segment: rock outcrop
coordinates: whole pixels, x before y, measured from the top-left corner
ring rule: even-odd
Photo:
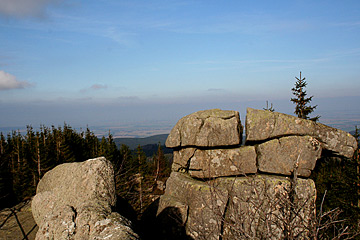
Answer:
[[[279,113],[248,108],[246,119],[246,145],[241,147],[242,128],[238,112],[234,111],[210,110],[197,112],[180,119],[171,132],[166,142],[167,147],[174,148],[174,158],[171,175],[166,184],[165,194],[160,198],[157,217],[164,217],[163,213],[169,209],[176,210],[179,226],[184,226],[187,237],[195,239],[270,239],[283,239],[292,235],[300,239],[310,239],[314,219],[316,191],[314,182],[309,177],[323,151],[350,158],[356,149],[356,140],[348,133],[314,122]]]
[[[134,240],[139,238],[131,229],[131,222],[119,214],[112,211],[116,204],[114,173],[112,164],[103,157],[101,157],[78,163],[68,163],[62,164],[47,172],[40,181],[37,187],[37,192],[32,202],[32,210],[34,218],[39,227],[36,237],[37,240],[44,239],[125,239]]]

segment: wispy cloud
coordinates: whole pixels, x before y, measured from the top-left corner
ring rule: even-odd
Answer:
[[[105,89],[108,87],[106,85],[100,84],[94,84],[89,88],[95,90]]]
[[[87,35],[94,38],[94,36],[108,39],[126,47],[133,47],[137,36],[136,31],[129,30],[129,26],[131,27],[133,23],[114,21],[113,19],[109,19],[105,18],[100,20],[96,18],[71,15],[67,15],[61,14],[55,12],[51,14],[54,21],[54,31],[65,33],[75,33]],[[45,28],[40,26],[37,30],[44,30]]]
[[[280,17],[263,13],[254,13],[250,14],[238,13],[239,14],[214,15],[205,20],[196,18],[186,19],[176,22],[169,22],[172,24],[165,25],[163,29],[174,32],[188,34],[214,34],[237,33],[254,35],[263,34],[269,34],[269,32],[290,32],[302,30],[305,31],[314,28],[313,23],[305,19],[295,20],[283,19]]]
[[[360,56],[360,48],[353,48],[351,49],[347,49],[338,51],[334,51],[329,54],[330,57],[333,58],[351,57],[354,56]]]
[[[96,91],[104,89],[107,89],[107,85],[101,84],[93,84],[93,85],[87,88],[81,89],[80,92],[84,93],[90,91]]]
[[[46,16],[46,10],[48,6],[57,3],[61,1],[62,0],[1,0],[0,3],[0,15],[7,17],[23,18],[28,17],[41,17],[39,18]]]
[[[248,60],[243,60],[225,61],[209,60],[197,61],[187,62],[184,64],[195,65],[217,65],[224,66],[246,64],[251,64],[272,63],[283,63],[281,64],[290,63],[294,63],[298,64],[303,63],[308,63],[325,62],[330,60],[330,58],[328,57],[323,58],[300,59],[268,59]]]
[[[4,71],[0,70],[0,90],[7,90],[16,89],[20,89],[32,86],[33,85],[26,81],[19,81],[14,75],[7,73]]]
[[[354,21],[352,22],[342,22],[333,24],[333,26],[342,27],[360,27],[360,21]]]
[[[133,45],[135,41],[131,39],[133,38],[132,37],[136,35],[136,34],[122,31],[116,27],[114,26],[110,26],[112,27],[108,27],[106,31],[102,33],[99,34],[103,36],[103,37],[107,37],[121,45],[130,46],[132,46]]]

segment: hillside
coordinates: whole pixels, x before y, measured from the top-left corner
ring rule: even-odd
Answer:
[[[119,147],[123,144],[127,145],[130,149],[135,149],[138,145],[143,146],[147,145],[154,144],[158,145],[159,142],[161,145],[165,145],[165,142],[168,136],[168,134],[159,134],[161,135],[156,135],[148,137],[142,138],[114,138],[114,140],[117,146]]]

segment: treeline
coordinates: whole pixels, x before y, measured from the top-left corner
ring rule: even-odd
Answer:
[[[85,160],[101,156],[105,156],[114,165],[117,195],[128,202],[136,212],[139,217],[156,196],[162,194],[162,185],[170,173],[172,159],[166,157],[159,143],[156,153],[150,159],[139,145],[135,151],[124,145],[117,147],[111,134],[100,139],[88,128],[84,131],[77,131],[66,124],[62,127],[49,127],[41,126],[39,130],[34,130],[31,126],[27,127],[26,134],[15,130],[6,135],[0,134],[0,208],[12,206],[22,201],[29,199],[34,195],[40,178],[49,170],[60,164]],[[360,221],[360,170],[359,149],[352,159],[341,159],[337,157],[325,157],[319,160],[311,177],[315,182],[317,190],[317,211],[325,211],[338,208],[342,211],[340,219],[345,219],[355,227]],[[356,127],[355,136],[359,142],[359,132]],[[326,191],[326,197],[322,199]]]
[[[100,139],[88,128],[84,131],[77,131],[65,123],[63,127],[51,127],[41,126],[39,130],[35,130],[30,126],[28,126],[25,134],[18,131],[13,131],[5,136],[0,132],[0,209],[4,207],[8,207],[25,200],[29,199],[35,194],[37,185],[42,176],[49,170],[60,164],[87,160],[88,159],[103,156],[113,163],[118,194],[129,202],[138,213],[141,213],[156,189],[157,184],[160,180],[164,180],[170,174],[170,165],[169,160],[165,158],[160,144],[157,152],[152,158],[148,159],[139,145],[134,154],[127,145],[122,145],[118,149],[111,134]]]

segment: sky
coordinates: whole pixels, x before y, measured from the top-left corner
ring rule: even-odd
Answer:
[[[0,127],[12,127],[30,125],[57,125],[66,122],[71,125],[80,126],[114,125],[124,123],[164,121],[174,123],[182,117],[195,111],[213,108],[236,110],[244,117],[247,107],[266,108],[266,101],[273,103],[275,110],[292,114],[295,106],[289,101],[292,96],[291,90],[300,72],[307,82],[307,93],[314,96],[312,103],[318,105],[317,111],[325,122],[341,112],[345,120],[360,119],[360,0],[330,1],[296,0],[292,1],[242,0],[215,1],[211,0],[157,0],[151,1],[123,0],[0,0]]]

